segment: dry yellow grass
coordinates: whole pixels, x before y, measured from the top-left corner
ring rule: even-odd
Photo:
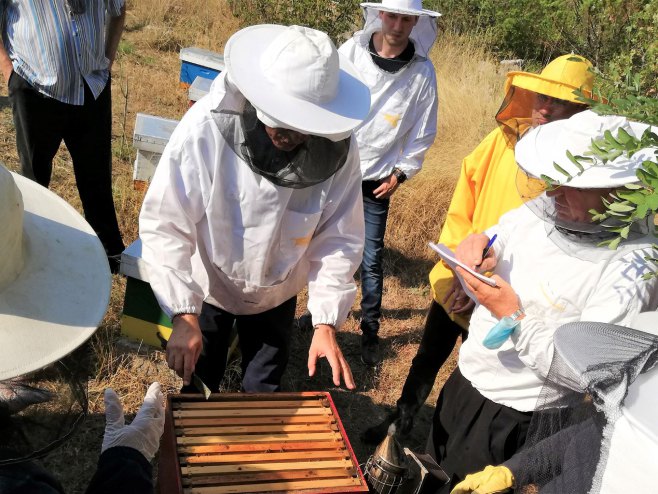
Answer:
[[[389,221],[385,262],[386,276],[382,330],[386,359],[377,373],[365,368],[359,361],[358,305],[340,335],[339,340],[352,367],[359,386],[356,392],[348,392],[332,387],[328,366],[322,365],[316,378],[310,381],[306,376],[306,356],[310,335],[296,334],[289,369],[284,379],[285,388],[293,390],[324,389],[331,390],[359,460],[364,462],[371,450],[359,442],[358,434],[383,414],[397,399],[411,359],[416,351],[429,301],[427,274],[435,258],[426,248],[426,242],[437,238],[462,159],[494,125],[493,117],[501,98],[503,77],[493,60],[475,39],[441,36],[432,53],[438,76],[440,101],[439,134],[420,175],[401,188],[395,196]],[[112,83],[114,112],[114,195],[121,228],[127,244],[137,237],[137,217],[144,194],[132,189],[132,133],[136,112],[143,112],[170,118],[180,118],[187,107],[186,92],[178,87],[179,47],[195,45],[220,52],[238,24],[223,0],[129,0],[127,22],[119,56],[114,67]],[[158,379],[167,391],[175,391],[181,382],[164,365],[162,352],[126,345],[119,337],[125,279],[115,275],[110,307],[102,326],[84,351],[91,352],[93,363],[89,373],[90,416],[75,438],[46,459],[46,464],[55,472],[69,492],[83,492],[97,459],[104,426],[102,392],[107,386],[113,386],[124,401],[127,414],[135,412],[149,383]],[[0,160],[13,170],[18,169],[12,120],[3,85],[0,101]],[[80,209],[69,156],[64,149],[56,157],[51,188]],[[422,413],[411,446],[422,447],[436,394],[436,389]],[[454,354],[451,362],[441,373],[438,382],[442,383],[454,362]],[[305,307],[303,294],[300,298],[299,312]]]
[[[401,252],[411,253],[421,258],[434,259],[426,246],[428,241],[437,239],[448,204],[446,198],[450,196],[459,172],[462,160],[495,125],[494,116],[502,99],[504,76],[499,70],[496,62],[477,39],[448,35],[440,38],[430,54],[436,69],[439,89],[439,107],[438,134],[434,144],[427,154],[423,169],[416,178],[400,189],[394,197],[387,232],[387,245]]]

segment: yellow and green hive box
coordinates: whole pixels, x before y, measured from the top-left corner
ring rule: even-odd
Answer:
[[[121,258],[121,273],[127,277],[123,311],[121,322],[121,333],[130,339],[161,348],[163,340],[168,340],[172,330],[171,322],[167,315],[162,311],[151,289],[146,272],[145,264],[141,256],[142,245],[139,239],[125,249]]]

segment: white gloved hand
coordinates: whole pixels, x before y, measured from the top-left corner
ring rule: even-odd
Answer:
[[[144,401],[131,424],[126,426],[121,401],[113,389],[109,388],[105,390],[104,398],[106,419],[105,433],[102,444],[101,453],[110,448],[120,446],[136,449],[145,456],[148,461],[152,460],[159,447],[160,438],[163,432],[165,420],[163,398],[160,383],[154,381],[149,388],[145,396]]]

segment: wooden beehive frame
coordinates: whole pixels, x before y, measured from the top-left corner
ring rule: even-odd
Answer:
[[[160,494],[294,493],[305,494],[369,492],[329,393],[315,392],[298,393],[248,394],[214,394],[207,402],[198,395],[172,395],[168,397],[166,420],[159,465],[158,481]]]

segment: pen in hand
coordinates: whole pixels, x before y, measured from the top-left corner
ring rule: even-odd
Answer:
[[[493,244],[497,237],[497,234],[494,234],[489,241],[483,250],[482,255],[482,261],[475,267],[480,267],[490,250]]]

